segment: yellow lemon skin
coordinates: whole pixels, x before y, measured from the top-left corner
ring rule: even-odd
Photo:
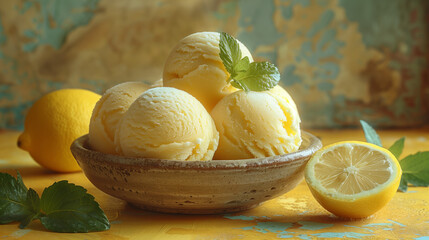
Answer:
[[[389,187],[374,195],[350,201],[351,200],[344,200],[332,198],[321,193],[310,186],[310,190],[317,201],[327,210],[337,216],[345,218],[363,218],[368,217],[372,215],[384,207],[393,197],[396,192],[400,182],[400,178]]]
[[[24,132],[19,136],[17,144],[22,149],[28,151],[32,158],[42,166],[53,171],[60,172],[75,172],[81,170],[79,166],[70,151],[70,146],[75,139],[83,135],[88,133],[90,118],[95,105],[101,96],[99,94],[83,89],[62,89],[54,91],[43,96],[32,105],[26,116],[24,126]]]
[[[325,209],[339,217],[348,218],[363,218],[371,216],[382,208],[392,199],[398,188],[401,179],[402,171],[398,161],[395,156],[386,149],[380,147],[369,143],[356,141],[349,141],[345,142],[340,142],[322,148],[319,152],[322,153],[333,147],[344,143],[365,145],[368,146],[374,150],[382,152],[389,157],[394,169],[392,179],[388,181],[388,183],[371,190],[372,191],[358,193],[354,195],[344,197],[340,194],[333,193],[321,187],[314,177],[314,163],[320,155],[316,153],[310,160],[307,165],[305,171],[305,178],[311,192],[315,198]]]

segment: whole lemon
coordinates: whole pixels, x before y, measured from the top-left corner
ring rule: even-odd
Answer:
[[[73,172],[81,170],[70,150],[70,146],[75,139],[89,132],[89,123],[94,106],[101,96],[93,92],[82,89],[63,89],[54,91],[43,96],[32,105],[27,114],[25,120],[24,131],[18,138],[18,146],[24,150],[28,151],[33,159],[42,166],[48,169],[59,172]]]

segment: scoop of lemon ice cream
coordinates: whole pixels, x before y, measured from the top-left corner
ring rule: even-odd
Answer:
[[[160,87],[150,89],[145,92],[135,100],[123,117],[116,132],[115,143],[119,152],[126,156],[133,156],[162,159],[189,161],[198,161],[211,160],[218,145],[219,136],[213,120],[202,104],[195,98],[184,91],[168,87]]]
[[[114,154],[116,152],[114,142],[115,133],[118,123],[131,104],[141,94],[149,88],[146,84],[138,82],[126,82],[117,85],[107,90],[96,104],[92,113],[89,128],[89,144],[93,149],[101,152]]]
[[[227,83],[230,74],[226,70],[219,55],[220,50],[219,47],[220,34],[216,32],[199,32],[190,35],[181,40],[171,52],[164,66],[163,79],[164,86],[177,88],[185,91],[189,93],[199,100],[205,107],[209,111],[225,96],[230,93],[239,90]],[[247,56],[252,63],[254,61],[248,49],[243,44],[239,42],[240,47],[243,57]]]
[[[283,94],[280,88],[275,90],[262,92],[250,92],[238,91],[231,94],[222,99],[214,108],[211,113],[220,135],[218,148],[213,159],[226,160],[256,158],[280,155],[296,151],[298,150],[301,143],[300,118],[293,104],[287,101],[288,97]]]
[[[269,93],[275,97],[280,98],[287,102],[289,104],[297,111],[298,111],[297,107],[293,99],[290,95],[284,88],[279,85],[276,85],[276,86],[268,91]],[[300,120],[299,116],[298,117]]]

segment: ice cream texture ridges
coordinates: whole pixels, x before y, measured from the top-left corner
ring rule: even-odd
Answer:
[[[259,158],[290,153],[298,150],[301,144],[300,119],[298,112],[295,105],[287,92],[279,86],[269,91],[261,92],[251,92],[237,91],[227,96],[220,101],[210,113],[213,118],[220,136],[218,148],[213,159],[224,160]]]
[[[115,143],[118,152],[126,156],[133,156],[149,158],[189,161],[198,161],[211,160],[218,145],[219,136],[213,120],[202,104],[195,98],[184,91],[168,87],[156,87],[148,90],[137,98],[124,115],[120,123],[116,132]]]
[[[164,86],[177,88],[185,91],[189,93],[199,100],[205,107],[209,111],[225,96],[233,92],[239,90],[228,84],[229,73],[227,72],[219,55],[220,50],[219,47],[220,34],[216,32],[199,32],[190,35],[182,39],[172,51],[168,57],[164,67],[163,78],[163,82]],[[247,48],[243,44],[239,42],[240,49],[243,57],[247,56],[252,63],[253,61],[252,56]]]
[[[125,82],[108,89],[97,103],[93,111],[90,122],[89,131],[89,143],[94,150],[106,153],[115,154],[115,150],[114,139],[117,126],[120,120],[129,107],[137,97],[149,88],[149,86],[143,83],[137,82]]]

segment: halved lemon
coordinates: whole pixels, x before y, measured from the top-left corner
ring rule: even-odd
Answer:
[[[398,160],[388,150],[372,144],[364,142],[352,141],[340,142],[325,147],[314,154],[307,164],[305,171],[305,179],[313,195],[316,199],[325,209],[338,216],[350,218],[360,218],[367,217],[378,211],[390,201],[396,192],[400,182],[402,172]]]

